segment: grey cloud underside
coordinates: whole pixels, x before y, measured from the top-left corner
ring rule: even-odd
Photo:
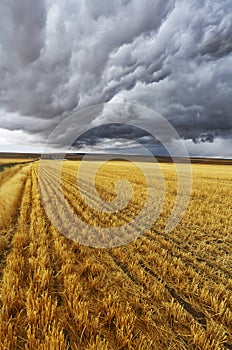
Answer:
[[[232,88],[232,23],[231,19],[232,5],[231,0],[214,1],[210,0],[171,0],[167,1],[159,0],[119,0],[111,2],[105,0],[93,1],[13,0],[1,0],[0,8],[0,108],[6,111],[0,118],[0,127],[12,130],[22,129],[30,133],[39,133],[44,141],[55,126],[70,113],[93,104],[110,101],[128,101],[138,103],[153,109],[168,119],[184,139],[192,139],[195,143],[204,142],[213,142],[214,137],[231,138],[232,124],[231,106]],[[99,139],[103,139],[102,135],[93,135],[88,141],[94,143]],[[120,138],[120,134],[115,135],[109,131],[105,137]],[[7,117],[7,112],[19,114],[15,117]]]
[[[131,125],[116,123],[110,123],[108,124],[100,125],[93,128],[84,133],[73,142],[71,146],[72,148],[83,151],[87,150],[88,151],[93,149],[98,152],[105,151],[109,151],[107,152],[118,150],[121,154],[123,150],[126,153],[144,154],[143,146],[152,154],[156,154],[166,156],[170,155],[165,146],[160,143],[155,137],[145,130],[141,128]]]
[[[98,144],[99,140],[103,141],[112,138],[115,140],[134,140],[141,144],[159,144],[158,140],[153,136],[143,129],[131,125],[116,123],[110,123],[108,124],[100,125],[87,131],[77,138],[72,145],[72,147],[81,147],[84,145],[90,145],[94,146]]]

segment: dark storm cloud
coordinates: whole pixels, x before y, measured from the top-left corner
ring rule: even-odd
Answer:
[[[111,2],[106,0],[67,1],[39,0],[3,0],[0,5],[0,129],[21,130],[39,135],[45,140],[55,126],[71,112],[93,104],[110,101],[117,102],[128,101],[142,104],[155,110],[169,120],[184,139],[191,139],[196,143],[212,143],[216,137],[231,139],[232,124],[231,107],[232,85],[232,25],[231,18],[232,4],[231,0],[214,1],[210,0],[165,0],[119,0]],[[120,133],[107,129],[104,135],[93,134],[90,144],[107,137],[120,138]],[[61,137],[61,143],[65,143],[65,139]]]
[[[152,154],[156,154],[164,156],[168,156],[169,154],[165,148],[155,137],[145,130],[135,126],[131,125],[115,123],[111,123],[97,126],[89,130],[84,133],[74,141],[72,145],[72,149],[80,150],[84,152],[89,152],[93,151],[102,153],[103,152],[113,152],[139,154],[144,154],[143,146]]]
[[[2,0],[0,6],[0,14],[1,18],[0,25],[0,29],[1,49],[3,52],[3,60],[6,59],[9,66],[15,64],[29,64],[36,60],[40,55],[40,51],[42,47],[44,38],[43,37],[43,30],[46,20],[46,10],[44,1],[30,0],[22,0],[18,1],[10,0]]]
[[[156,144],[158,143],[156,139],[146,131],[140,128],[131,125],[115,123],[109,123],[111,124],[106,124],[98,126],[87,131],[80,136],[72,145],[79,148],[85,145],[89,145],[94,146],[98,144],[99,140],[103,141],[107,139],[111,136],[115,140],[119,139],[130,140],[134,140],[141,144]]]

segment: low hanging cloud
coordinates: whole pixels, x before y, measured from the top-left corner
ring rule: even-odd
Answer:
[[[33,135],[45,142],[47,137],[56,125],[72,112],[91,105],[104,102],[133,102],[152,108],[170,121],[184,140],[191,140],[196,144],[212,144],[215,139],[231,140],[232,124],[231,106],[232,86],[232,25],[231,18],[232,4],[231,0],[214,1],[210,0],[143,0],[116,0],[112,2],[104,0],[93,1],[69,0],[1,0],[0,7],[0,125],[2,130],[20,130]],[[108,139],[115,137],[108,129]]]

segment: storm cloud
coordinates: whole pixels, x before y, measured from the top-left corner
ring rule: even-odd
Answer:
[[[111,2],[104,0],[93,1],[69,0],[1,0],[0,7],[0,124],[2,138],[5,130],[15,132],[22,131],[31,144],[32,136],[44,143],[51,131],[71,113],[92,105],[105,102],[125,102],[136,103],[151,108],[161,114],[173,125],[184,140],[210,147],[216,139],[227,140],[231,145],[232,125],[231,103],[232,91],[232,23],[231,19],[232,5],[231,0],[214,1],[210,0],[143,0],[116,0]],[[92,145],[99,139],[121,138],[120,132],[115,135],[109,129],[103,138],[98,128],[99,135],[93,134]],[[151,141],[143,135],[148,144]]]

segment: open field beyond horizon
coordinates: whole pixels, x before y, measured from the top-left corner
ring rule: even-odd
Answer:
[[[177,180],[174,165],[166,163],[161,165],[166,187],[166,195],[160,216],[151,228],[134,241],[120,247],[108,248],[92,248],[73,241],[63,235],[51,223],[42,204],[38,182],[38,161],[27,164],[18,164],[0,171],[0,350],[83,350],[150,350],[232,349],[232,173],[231,165],[192,164],[193,186],[190,202],[182,220],[172,232],[166,233],[165,226],[175,201]],[[125,177],[132,185],[133,192],[130,203],[121,212],[110,214],[97,213],[85,204],[76,188],[76,176],[80,161],[65,161],[62,168],[62,185],[63,193],[73,213],[93,226],[113,227],[122,226],[137,216],[143,206],[146,196],[145,178],[133,163],[116,161],[107,163],[100,168],[96,178],[96,188],[101,198],[107,202],[115,199],[115,183]],[[57,220],[61,223],[69,220],[56,194],[52,166],[44,170],[42,179],[46,194],[42,199],[55,204]],[[91,203],[91,192],[84,185],[85,193]],[[91,243],[87,230],[79,234],[87,236],[86,241]],[[67,236],[71,236],[74,229],[71,225]],[[88,163],[85,170],[88,177]]]

